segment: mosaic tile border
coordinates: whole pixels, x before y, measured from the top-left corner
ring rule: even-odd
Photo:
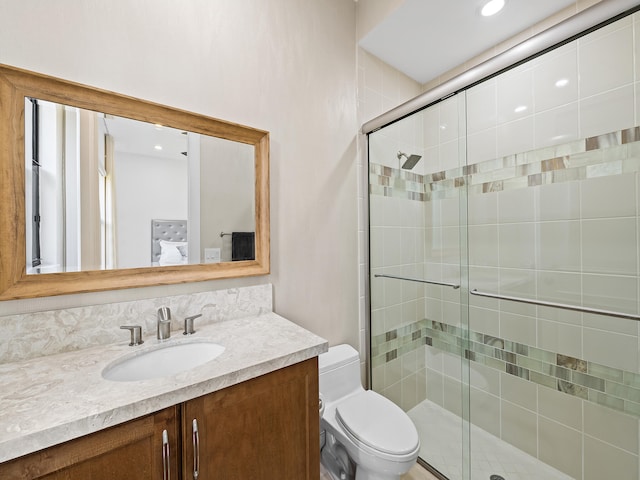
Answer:
[[[465,358],[488,367],[561,392],[638,417],[640,417],[640,374],[614,368],[577,358],[469,330],[468,337],[465,329],[444,323],[424,319],[372,337],[371,354],[373,368],[381,366],[424,345]]]
[[[408,199],[422,202],[427,201],[425,177],[426,176],[376,164],[370,164],[370,177],[369,184],[370,194]]]
[[[470,165],[430,174],[422,175],[376,164],[369,164],[369,189],[371,195],[402,198],[424,202],[457,196],[459,188],[467,186],[469,194],[480,194],[526,187],[580,180],[640,171],[640,126],[626,129],[555,146],[507,156]]]

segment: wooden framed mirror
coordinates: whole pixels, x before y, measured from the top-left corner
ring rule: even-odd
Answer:
[[[270,270],[269,201],[269,136],[268,132],[0,64],[0,300],[17,299],[268,274]],[[140,140],[156,142],[154,135],[162,133],[171,148],[160,157],[146,151]],[[156,151],[165,148],[159,143],[151,144]]]

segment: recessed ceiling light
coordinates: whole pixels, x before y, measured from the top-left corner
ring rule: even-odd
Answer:
[[[164,148],[160,145],[156,145],[154,146],[155,150],[161,150]]]
[[[484,16],[491,16],[497,13],[503,8],[505,4],[505,0],[489,0],[482,8],[480,13]]]

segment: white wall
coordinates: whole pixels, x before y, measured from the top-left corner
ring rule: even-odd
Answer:
[[[357,39],[361,39],[381,22],[404,2],[404,0],[360,0],[357,5]]]
[[[235,231],[246,232],[255,232],[255,187],[254,148],[250,145],[202,135],[200,146],[202,184],[200,190],[200,223],[201,227],[200,240],[202,258],[204,258],[204,248],[221,248],[221,261],[231,261],[232,255],[231,235],[220,236],[220,232],[231,233]]]
[[[188,183],[186,158],[170,159],[159,156],[146,156],[116,151],[114,160],[116,208],[116,234],[117,268],[131,268],[151,266],[151,221],[155,219],[176,220],[186,220],[188,216],[187,193]]]
[[[3,314],[17,313],[221,288],[227,285],[250,285],[271,281],[274,285],[274,310],[335,343],[345,341],[358,344],[356,141],[356,80],[355,3],[347,0],[193,0],[185,3],[168,0],[142,0],[118,2],[60,0],[55,2],[25,1],[0,3],[0,62],[259,128],[271,133],[271,275],[266,277],[7,302],[1,304]]]

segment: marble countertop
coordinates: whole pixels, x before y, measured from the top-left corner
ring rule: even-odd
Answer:
[[[173,376],[132,382],[116,382],[103,379],[101,373],[108,364],[122,356],[159,346],[155,336],[146,337],[143,345],[131,347],[124,343],[95,347],[13,363],[0,365],[0,462],[2,462],[106,428],[224,388],[308,359],[327,351],[328,345],[326,341],[276,314],[271,312],[256,316],[224,321],[200,327],[196,324],[196,334],[185,338],[180,331],[172,331],[172,338],[162,344],[192,340],[210,340],[225,347],[225,351],[213,361]]]

